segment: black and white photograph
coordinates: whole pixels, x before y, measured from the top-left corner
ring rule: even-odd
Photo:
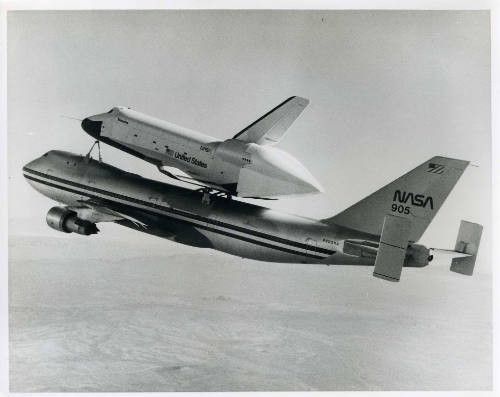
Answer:
[[[494,386],[493,333],[492,102],[491,13],[490,9],[350,9],[348,1],[343,9],[138,9],[6,9],[5,16],[6,119],[5,146],[6,227],[5,286],[8,290],[8,392],[45,392],[492,391]]]

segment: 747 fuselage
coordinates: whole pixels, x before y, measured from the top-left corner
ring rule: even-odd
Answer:
[[[446,165],[446,171],[438,176],[429,174],[428,161],[335,216],[324,220],[316,220],[277,211],[226,197],[215,196],[208,203],[202,200],[203,193],[199,190],[188,189],[144,178],[85,156],[59,151],[51,151],[22,167],[24,176],[38,192],[64,205],[49,210],[46,219],[50,227],[62,232],[89,235],[98,233],[97,223],[112,222],[180,243],[202,248],[211,248],[240,257],[271,262],[356,265],[375,266],[374,275],[392,281],[399,281],[402,266],[425,267],[432,259],[429,248],[416,243],[467,166],[469,162],[441,157],[432,158]],[[472,274],[482,226],[466,222],[461,228],[454,253],[463,261],[452,264],[452,270],[466,274]],[[406,202],[410,211],[400,214],[392,208],[395,192],[406,189],[434,198],[434,205],[412,205],[411,199]]]

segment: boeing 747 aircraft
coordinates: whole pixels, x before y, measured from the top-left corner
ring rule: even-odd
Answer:
[[[208,203],[199,200],[203,192],[183,188],[147,179],[124,171],[91,158],[60,151],[51,151],[23,167],[24,176],[34,189],[61,204],[49,210],[46,217],[49,226],[61,232],[90,235],[98,233],[97,222],[112,222],[144,232],[196,247],[214,249],[241,257],[271,262],[353,265],[374,266],[374,276],[392,281],[399,281],[402,267],[425,267],[432,259],[434,253],[442,251],[425,247],[418,242],[469,163],[465,161],[443,157],[434,157],[367,197],[338,214],[327,219],[317,220],[301,217],[222,197],[215,197]],[[462,221],[454,248],[451,271],[472,275],[483,226],[473,223]]]

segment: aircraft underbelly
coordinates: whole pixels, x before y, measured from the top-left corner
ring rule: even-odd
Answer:
[[[310,263],[310,258],[303,256],[299,253],[295,254],[282,251],[282,250],[261,245],[260,242],[255,241],[251,242],[235,237],[231,238],[211,231],[201,231],[210,241],[215,249],[226,253],[244,258],[270,262],[293,263]]]
[[[145,228],[130,221],[126,220],[115,222],[121,225],[146,233],[170,240],[174,242],[199,248],[214,248],[212,243],[204,234],[204,233],[195,227],[178,221],[154,214],[150,214],[138,211],[133,214],[147,225]]]
[[[329,255],[325,255],[318,252],[313,249],[299,251],[298,249],[295,253],[283,246],[275,246],[271,244],[267,246],[263,246],[260,241],[246,241],[235,237],[231,238],[214,232],[199,229],[199,232],[203,234],[210,242],[213,249],[244,258],[268,262],[287,263],[321,264],[336,265],[348,265],[371,266],[374,264],[374,259],[348,255],[339,252]]]
[[[309,255],[312,251],[304,250],[293,253],[286,249],[284,245],[277,245],[266,242],[261,239],[245,237],[240,234],[221,233],[221,231],[214,228],[207,224],[203,224],[197,227],[176,219],[154,214],[142,213],[139,211],[133,211],[131,215],[148,225],[145,229],[129,221],[121,221],[115,222],[121,225],[132,228],[139,231],[165,238],[178,243],[203,248],[210,248],[233,255],[245,258],[270,262],[293,263],[321,263],[324,259],[313,258]]]

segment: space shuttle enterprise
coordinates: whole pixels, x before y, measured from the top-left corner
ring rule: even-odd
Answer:
[[[172,178],[222,192],[232,196],[259,198],[269,198],[292,195],[317,193],[323,191],[321,185],[298,160],[288,153],[272,146],[281,140],[288,129],[309,103],[307,99],[295,96],[289,98],[229,139],[222,141],[204,134],[144,114],[126,107],[114,107],[106,113],[99,114],[85,118],[82,122],[82,128],[95,139],[156,165],[161,172]]]

